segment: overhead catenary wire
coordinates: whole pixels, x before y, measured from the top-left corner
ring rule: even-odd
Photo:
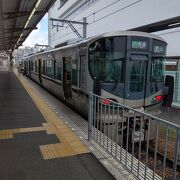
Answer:
[[[106,6],[88,15],[85,17],[87,18],[95,14],[100,12],[105,9],[108,8],[113,5],[123,0],[118,0],[114,2],[109,4]],[[66,26],[64,29],[63,27],[60,31],[64,30],[65,28],[66,30]],[[75,19],[75,17],[71,19],[71,20]],[[81,21],[81,19],[76,20],[79,21]],[[68,17],[63,18],[65,19]]]
[[[113,12],[108,14],[109,15],[106,15],[100,18],[95,21],[96,22],[97,22],[112,15],[120,11],[132,6],[144,0],[139,0],[135,2],[128,5]],[[92,23],[90,23],[93,24],[95,22]],[[89,25],[90,25],[90,24],[89,24]]]
[[[140,0],[136,1],[132,3],[117,10],[102,17],[92,22],[93,23],[88,23],[88,25],[90,25],[97,22],[109,17],[110,16],[117,13],[121,11],[137,4],[143,1],[144,0]],[[86,16],[86,18],[89,17],[95,13],[97,13],[109,7],[110,6],[115,4],[116,3],[121,1],[122,0],[117,0],[119,1],[116,1],[112,3],[111,4],[104,7],[95,12],[91,13],[90,15]],[[62,36],[64,37],[68,35],[73,33],[73,31],[70,32],[65,35]],[[58,39],[62,39],[60,38],[56,39],[57,40],[52,40],[53,42],[58,40]],[[81,27],[79,28],[76,29],[79,30],[83,28]],[[64,28],[59,31],[61,31],[67,28]]]

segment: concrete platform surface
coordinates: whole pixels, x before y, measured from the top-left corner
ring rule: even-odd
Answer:
[[[101,179],[106,180],[115,179],[86,147],[59,118],[56,114],[51,111],[45,102],[34,93],[27,84],[23,83],[23,86],[17,77],[13,72],[1,72],[0,75],[0,180],[57,180],[61,179],[64,180],[99,180]]]

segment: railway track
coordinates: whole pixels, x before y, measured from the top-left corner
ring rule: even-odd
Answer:
[[[173,174],[173,159],[167,156],[166,159],[166,163],[165,170],[163,173],[163,169],[164,155],[158,151],[157,150],[156,156],[157,154],[156,167],[156,172],[159,176],[163,177],[163,174],[165,172],[164,178],[167,179],[171,179]],[[152,170],[154,170],[154,147],[153,147],[150,145],[148,149],[148,164],[147,162],[148,167]],[[141,146],[141,156],[140,158],[141,162],[145,164],[146,160],[146,147],[147,147],[145,143],[142,143]],[[135,150],[134,154],[138,159],[139,154],[138,150],[139,148],[138,144],[135,145]],[[180,163],[178,163],[177,166],[176,176],[180,178]]]

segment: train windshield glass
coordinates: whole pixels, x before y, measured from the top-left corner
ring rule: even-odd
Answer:
[[[164,80],[164,63],[165,61],[164,57],[155,57],[152,59],[151,74],[151,81],[154,82],[163,82]]]
[[[91,44],[89,48],[89,56],[90,72],[94,79],[95,78],[96,78],[100,81],[110,83],[115,83],[122,82],[123,80],[123,62],[125,57],[126,43],[126,38],[124,37],[111,37],[107,38],[104,38],[97,41]]]
[[[132,59],[130,63],[130,69],[129,67],[130,75],[130,92],[142,92],[144,89],[145,73],[146,65],[146,61],[144,60],[134,60]]]

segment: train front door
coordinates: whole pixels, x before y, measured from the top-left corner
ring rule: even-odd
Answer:
[[[71,85],[72,81],[71,72],[72,66],[71,68],[72,64],[71,59],[70,57],[67,57],[63,58],[63,85],[64,95],[65,99],[71,98],[72,96],[72,92]]]
[[[125,104],[132,107],[143,107],[145,104],[146,90],[147,72],[148,56],[146,55],[131,55],[127,62],[126,75],[126,81],[127,83],[125,89],[125,97],[124,104]]]

